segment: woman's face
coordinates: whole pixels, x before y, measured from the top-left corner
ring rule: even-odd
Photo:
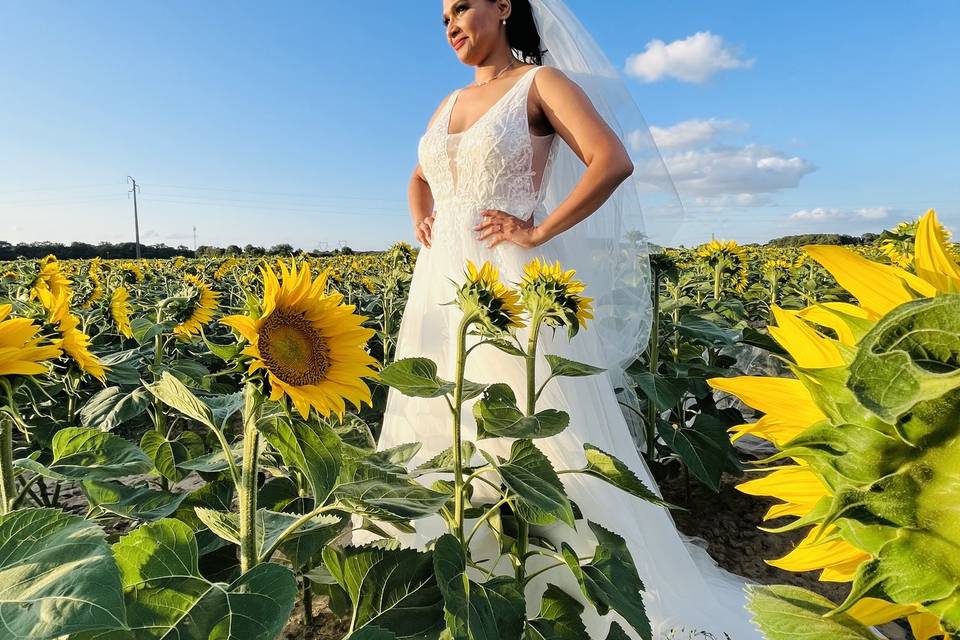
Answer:
[[[499,39],[502,15],[502,10],[510,5],[502,0],[495,2],[488,0],[443,0],[443,21],[448,42],[462,63],[470,65],[480,64],[489,54]]]

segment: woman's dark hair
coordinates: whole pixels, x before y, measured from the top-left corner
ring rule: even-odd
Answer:
[[[543,65],[543,55],[547,50],[540,50],[541,40],[534,20],[530,0],[512,0],[511,4],[512,8],[511,15],[507,20],[506,29],[508,41],[512,49],[519,52],[521,60],[528,64],[535,64],[539,66]],[[492,3],[497,0],[488,0]]]

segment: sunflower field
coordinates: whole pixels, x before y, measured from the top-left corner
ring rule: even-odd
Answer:
[[[642,602],[644,586],[614,523],[586,522],[598,542],[592,556],[550,541],[544,526],[573,526],[583,515],[563,490],[562,474],[586,474],[619,488],[626,498],[677,508],[610,452],[585,442],[582,467],[556,470],[536,444],[568,427],[566,413],[538,405],[541,390],[554,378],[601,375],[598,367],[553,356],[544,386],[534,384],[540,328],[564,328],[569,339],[592,327],[591,286],[562,265],[532,261],[520,283],[503,282],[493,265],[467,263],[449,302],[459,308],[457,375],[444,381],[430,359],[393,357],[417,252],[401,242],[381,254],[325,257],[134,260],[17,260],[0,266],[0,639],[65,640],[344,638],[363,640],[422,638],[587,639],[580,601],[551,584],[530,617],[523,587],[542,573],[571,572],[593,609],[619,614],[607,637],[653,636]],[[627,371],[642,410],[629,418],[633,437],[657,477],[678,477],[716,492],[733,477],[740,493],[768,504],[762,528],[772,537],[801,533],[785,556],[762,558],[779,570],[779,584],[749,587],[749,609],[767,639],[953,638],[960,632],[960,252],[932,210],[858,246],[755,247],[721,239],[693,248],[666,248],[651,256],[655,319],[648,349]],[[446,402],[450,411],[450,446],[414,468],[419,442],[379,451],[377,444],[388,392]],[[478,344],[490,344],[526,365],[526,387],[470,382],[463,366]],[[405,548],[397,538],[427,516],[441,516],[446,531],[426,549]],[[498,571],[473,554],[473,542],[493,539],[506,568]],[[843,599],[800,587],[794,577],[808,572],[843,591]],[[460,426],[469,399],[478,427],[478,443],[464,439]],[[483,451],[485,439],[508,439],[507,459]],[[376,541],[352,543],[359,530]]]

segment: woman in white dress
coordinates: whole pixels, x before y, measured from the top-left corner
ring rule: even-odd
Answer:
[[[409,198],[417,240],[422,242],[398,339],[395,358],[426,357],[437,363],[439,377],[453,380],[456,363],[456,335],[462,312],[448,302],[456,296],[453,281],[462,282],[467,260],[493,263],[505,284],[520,282],[524,265],[537,255],[568,267],[583,263],[583,254],[590,252],[577,232],[636,170],[629,153],[582,88],[561,69],[545,63],[540,46],[566,47],[559,39],[540,41],[548,18],[582,29],[559,0],[441,0],[447,40],[460,61],[475,68],[476,82],[447,96],[435,112],[419,145],[419,161],[410,183]],[[760,638],[744,608],[743,581],[719,569],[701,549],[683,542],[667,510],[635,498],[598,479],[575,474],[561,475],[568,494],[585,517],[624,537],[645,586],[643,598],[656,638]],[[552,379],[537,404],[569,413],[569,427],[560,434],[535,441],[557,469],[576,469],[584,465],[583,443],[592,444],[621,458],[651,489],[657,487],[638,451],[614,392],[613,371],[596,376]],[[451,445],[451,416],[443,399],[410,398],[390,389],[378,448],[384,449],[411,441],[424,443],[412,465],[425,461]],[[467,361],[465,378],[480,383],[506,382],[517,392],[519,406],[525,406],[524,362],[486,344],[474,350]],[[605,364],[603,333],[589,324],[569,341],[565,331],[541,331],[538,377],[550,370],[543,353],[594,364]],[[572,574],[565,569],[552,571],[530,582],[527,593],[531,615],[539,609],[539,593],[549,581],[584,602]],[[574,184],[551,184],[551,169],[562,149],[582,164],[583,176]],[[576,531],[560,524],[551,531],[586,555],[596,543],[589,529],[579,523]],[[397,536],[406,543],[421,546],[445,531],[441,518],[416,520],[417,533]],[[591,638],[604,639],[615,612],[599,617],[588,604],[583,619]],[[464,439],[475,441],[476,427],[468,401],[462,413]],[[510,442],[484,439],[479,446],[492,453],[508,457]],[[544,197],[548,186],[568,191],[547,210]],[[476,537],[474,551],[480,555],[486,542]],[[520,343],[526,343],[526,329],[519,330]],[[583,276],[590,297],[592,279]],[[619,620],[632,638],[640,637]]]

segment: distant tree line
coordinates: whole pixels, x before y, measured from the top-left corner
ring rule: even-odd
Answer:
[[[866,233],[860,236],[854,236],[842,234],[808,234],[784,236],[770,240],[766,246],[779,247],[797,247],[805,245],[817,244],[832,245],[860,245],[869,244],[876,240],[879,234],[871,233]]]
[[[134,242],[116,243],[102,242],[95,245],[81,242],[67,244],[52,242],[11,243],[0,240],[0,260],[39,259],[51,254],[62,260],[73,259],[88,259],[96,257],[107,259],[133,259],[137,256]],[[141,245],[141,257],[146,258],[169,258],[177,256],[194,257],[257,256],[274,255],[279,256],[308,255],[316,257],[339,255],[352,255],[356,252],[347,246],[331,251],[315,251],[305,252],[285,243],[266,248],[248,244],[242,248],[236,245],[230,245],[225,248],[204,245],[197,248],[196,252],[183,245],[171,247],[161,243],[154,245]]]

